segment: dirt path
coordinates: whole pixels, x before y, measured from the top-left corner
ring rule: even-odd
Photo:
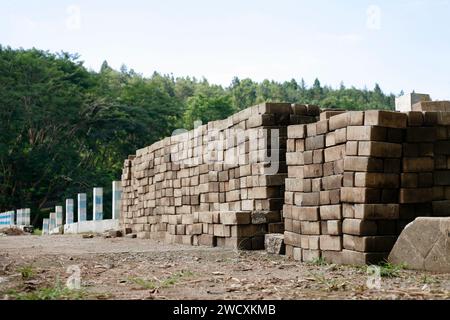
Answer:
[[[336,299],[450,299],[450,274],[440,274],[390,269],[382,270],[394,276],[381,278],[381,289],[368,289],[366,284],[368,277],[366,268],[315,264],[302,264],[287,260],[284,256],[272,256],[262,252],[237,252],[215,248],[194,247],[163,244],[155,241],[123,238],[106,239],[99,237],[84,239],[79,236],[0,236],[0,299],[84,298],[95,299]],[[80,269],[82,291],[70,291],[64,288],[70,273],[66,273],[69,267],[73,270]]]

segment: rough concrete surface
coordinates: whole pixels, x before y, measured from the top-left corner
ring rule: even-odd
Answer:
[[[409,268],[419,270],[425,270],[437,272],[450,272],[450,218],[438,218],[420,217],[411,223],[404,229],[396,243],[389,257],[389,261],[396,264],[404,263]]]

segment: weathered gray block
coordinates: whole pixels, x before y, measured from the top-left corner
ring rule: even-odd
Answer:
[[[265,237],[265,247],[266,251],[270,254],[285,254],[284,234],[266,234]]]
[[[437,218],[421,217],[406,226],[397,241],[389,256],[389,262],[396,264],[406,263],[407,268],[419,270],[424,270],[436,272],[450,272],[450,218]]]

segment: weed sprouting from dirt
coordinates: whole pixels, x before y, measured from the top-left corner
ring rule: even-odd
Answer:
[[[80,300],[86,297],[86,292],[83,290],[72,290],[64,286],[58,281],[54,286],[41,288],[34,290],[30,292],[20,292],[16,290],[12,290],[6,293],[9,297],[15,300]]]
[[[420,282],[424,284],[436,284],[440,282],[440,281],[429,276],[425,274],[426,275],[424,275],[420,278]]]
[[[33,267],[34,266],[24,266],[20,268],[19,267],[18,271],[21,275],[22,277],[22,279],[28,279],[32,278],[35,274],[36,273]]]
[[[386,277],[390,278],[399,277],[400,275],[400,271],[404,270],[406,265],[402,264],[397,265],[385,261],[385,262],[380,263],[380,273],[381,277]]]
[[[347,284],[347,281],[341,281],[337,279],[330,279],[326,278],[323,274],[313,273],[315,272],[309,272],[309,274],[313,277],[315,281],[324,286],[327,291],[335,291],[343,289],[345,289]]]
[[[191,271],[187,270],[188,271],[182,270],[184,271],[177,272],[166,278],[161,280],[148,280],[134,277],[129,279],[130,281],[147,290],[151,290],[171,287],[179,283],[184,278],[192,277],[195,274]]]
[[[317,266],[324,266],[328,265],[328,264],[324,258],[321,257],[317,258],[316,258],[306,264]]]
[[[140,278],[133,277],[129,279],[131,282],[143,288],[143,289],[150,290],[155,289],[158,287],[156,281],[152,280],[147,280]]]

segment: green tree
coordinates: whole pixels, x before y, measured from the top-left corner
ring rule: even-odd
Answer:
[[[216,120],[223,119],[233,114],[235,110],[232,105],[231,98],[228,96],[220,95],[222,96],[212,96],[208,97],[201,93],[189,98],[187,103],[187,107],[186,111],[184,115],[184,121],[186,128],[192,129],[194,125],[194,122],[200,120],[204,124],[210,121]]]

